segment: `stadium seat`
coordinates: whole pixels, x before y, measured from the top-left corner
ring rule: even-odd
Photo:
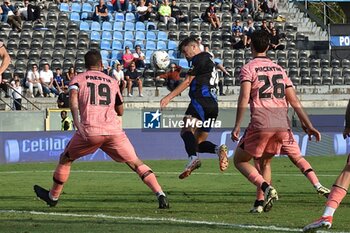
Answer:
[[[215,50],[211,52],[214,54],[214,58],[218,59],[222,59],[223,57],[222,52],[221,54],[221,50]]]
[[[100,48],[100,42],[98,41],[90,41],[89,45],[89,49],[90,49],[93,50],[91,49],[99,50]]]
[[[66,50],[64,54],[64,58],[67,59],[68,59],[72,60],[76,58],[76,54],[75,54],[74,50]]]
[[[157,36],[156,36],[155,32],[151,31],[147,31],[146,35],[146,39],[149,40],[155,40],[153,41],[157,40]]]
[[[77,31],[73,30],[69,30],[67,35],[67,39],[72,39],[76,40],[78,36],[78,35]]]
[[[242,67],[245,63],[246,62],[242,59],[238,59],[240,58],[234,60],[234,67],[238,68],[236,67]]]
[[[146,28],[145,23],[139,21],[137,22],[136,22],[135,26],[135,30],[138,31],[146,31]]]
[[[232,15],[228,12],[224,12],[222,15],[221,20],[222,18],[222,22],[232,22]]]
[[[282,58],[287,59],[287,55],[286,51],[282,50],[278,50],[280,51],[277,51],[277,59]]]
[[[153,41],[149,41],[147,40],[145,48],[148,50],[156,50],[156,43]]]
[[[298,54],[296,50],[288,50],[288,59],[292,59],[290,58],[297,59],[298,58]]]
[[[57,21],[57,16],[56,12],[51,12],[49,11],[47,15],[47,20],[50,21]]]
[[[128,21],[135,22],[135,15],[133,13],[129,12],[127,13],[126,13],[125,17],[125,21]]]
[[[225,59],[224,58],[223,66],[226,67],[234,67],[233,63],[234,65],[234,60],[229,58]]]
[[[151,30],[157,30],[157,25],[153,22],[147,22],[146,26],[146,30],[150,31]]]
[[[173,22],[169,22],[168,25],[167,30],[170,31],[177,31],[178,29],[178,25],[177,24]]]
[[[24,60],[28,59],[28,56],[26,50],[20,50],[17,52],[16,59],[22,60]]]
[[[80,28],[79,26],[80,30],[85,31],[89,31],[90,29],[89,23],[85,22],[86,21],[81,21],[80,24]]]
[[[123,34],[121,33],[123,32],[118,31],[114,31],[113,34],[113,40],[123,40],[124,38]]]
[[[320,67],[320,63],[319,59],[312,59],[310,62],[310,66],[311,68],[314,67]]]
[[[78,40],[82,40],[81,39],[85,40],[89,40],[90,38],[89,37],[89,33],[86,31],[79,31],[78,38]]]
[[[345,68],[350,68],[350,60],[346,59],[342,59],[342,67]]]
[[[38,50],[30,50],[28,56],[29,58],[35,60],[39,60],[40,56]]]
[[[101,39],[104,40],[112,40],[113,39],[112,34],[110,31],[102,31],[102,34]]]
[[[10,39],[9,41],[8,39],[7,45],[7,49],[10,50],[17,50],[18,48],[18,42],[14,39]]]
[[[189,29],[189,24],[184,22],[181,22],[179,25],[179,30],[182,31],[188,31]]]
[[[192,37],[198,38],[200,36],[200,32],[196,31],[191,31],[190,34],[191,38]]]
[[[115,15],[115,21],[119,21],[124,22],[125,21],[124,14],[122,13],[116,12]]]
[[[90,13],[94,12],[94,10],[91,4],[89,3],[85,3],[87,2],[83,3],[82,8],[82,12],[90,12]]]
[[[279,65],[283,68],[287,68],[287,63],[286,59],[282,57],[283,58],[278,58],[277,63]]]
[[[300,60],[302,58],[308,59],[309,55],[308,57],[308,52],[304,50],[299,50],[298,56]]]
[[[56,31],[55,39],[59,39],[64,40],[66,39],[66,36],[67,32],[62,30],[57,30],[59,31]]]
[[[188,69],[189,68],[188,61],[186,59],[182,58],[180,59],[179,60],[179,66],[180,66],[185,69]]]
[[[227,22],[223,22],[222,25],[222,30],[225,31],[231,31],[232,30],[231,26],[232,27],[231,23]]]
[[[101,26],[99,22],[93,21],[91,24],[91,29],[90,27],[91,31],[101,31]]]
[[[56,40],[54,44],[54,49],[58,50],[65,49],[65,44],[63,40]]]
[[[232,50],[224,50],[223,53],[223,59],[233,59],[234,53]]]
[[[135,36],[135,40],[145,40],[146,38],[146,36],[144,32],[142,31],[136,31]]]
[[[167,41],[168,40],[168,36],[166,32],[159,31],[157,36],[158,40]]]
[[[134,48],[133,42],[131,41],[124,40],[123,47],[124,50],[126,46],[127,47],[128,46],[130,48]]]
[[[124,29],[126,31],[135,31],[135,24],[132,22],[125,22]]]
[[[223,41],[222,46],[222,47],[224,50],[229,49],[231,49],[232,45],[230,41]]]
[[[70,4],[65,3],[61,3],[60,6],[60,11],[63,12],[70,12],[70,9],[68,8],[70,8],[69,5]]]
[[[341,77],[342,76],[341,72],[342,73],[340,68],[336,67],[335,66],[332,70],[332,75],[333,79],[335,77]]]
[[[77,49],[87,49],[88,46],[87,42],[83,39],[79,39],[78,42]]]
[[[124,26],[124,22],[122,22],[116,21],[118,22],[114,22],[113,26],[113,30],[116,31],[123,31],[124,29],[123,30]]]
[[[15,69],[18,70],[25,70],[27,69],[27,65],[24,59],[18,59],[17,61],[16,59],[15,65]]]
[[[112,50],[122,50],[123,48],[121,41],[115,40],[113,40],[112,45]]]
[[[343,77],[339,76],[337,77],[333,77],[333,85],[343,85],[344,84],[344,80]]]
[[[178,45],[177,42],[170,40],[169,39],[167,48],[170,50],[177,50],[178,49]]]
[[[167,25],[163,22],[158,22],[157,27],[159,31],[166,31],[167,29]]]
[[[203,31],[209,32],[210,30],[210,24],[206,22],[202,22],[200,26],[200,30]]]
[[[143,40],[136,40],[134,44],[135,48],[137,45],[141,47],[142,50],[146,48],[145,47]]]
[[[51,62],[51,68],[52,70],[56,70],[57,68],[62,69],[62,65],[59,59],[53,59]]]
[[[63,63],[63,65],[62,69],[65,70],[70,69],[68,68],[73,67],[73,62],[69,59],[65,59]]]
[[[41,49],[42,47],[42,41],[37,39],[33,39],[31,42],[30,49]]]
[[[160,50],[166,50],[167,49],[167,45],[165,41],[158,41],[157,44],[157,48],[155,49]],[[149,49],[148,47],[147,49]]]
[[[230,11],[231,7],[229,2],[223,2],[221,8],[222,8],[222,12],[226,12]]]
[[[133,31],[125,31],[124,36],[124,40],[134,40],[135,38],[134,39],[134,35]]]
[[[113,27],[111,23],[109,22],[103,22],[102,25],[102,31],[113,31]]]
[[[305,68],[309,67],[309,60],[305,58],[301,58],[300,60],[299,58],[299,67],[301,68]]]
[[[172,59],[177,59],[177,50],[168,50],[168,54],[171,60]]]
[[[70,15],[70,20],[73,21],[78,21],[79,23],[80,19],[80,14],[76,12],[72,12]]]
[[[21,39],[19,42],[19,44],[18,48],[21,49],[29,49],[30,47],[28,42],[29,41],[25,39]]]
[[[329,60],[327,59],[321,59],[320,64],[321,68],[328,68],[329,66]]]
[[[294,68],[298,67],[298,60],[295,58],[290,58],[288,61],[288,67],[290,68]]]
[[[178,40],[178,33],[175,31],[170,31],[169,30],[168,35],[169,40]]]
[[[210,45],[211,50],[217,49],[221,49],[221,45],[222,47],[221,42],[222,41],[215,40],[213,42],[212,40],[211,47]]]
[[[336,59],[332,59],[331,63],[331,67],[335,68],[339,68],[340,66],[340,60]]]
[[[103,60],[109,60],[110,59],[110,55],[108,50],[102,50],[100,51],[102,59]]]
[[[122,61],[122,57],[123,53],[124,52],[116,50],[112,50],[111,59],[114,60],[118,60],[120,62]]]
[[[91,31],[91,35],[90,36],[91,40],[96,40],[97,41],[101,40],[101,37],[100,32],[96,31]]]

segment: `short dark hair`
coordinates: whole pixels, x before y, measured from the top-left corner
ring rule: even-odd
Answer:
[[[187,37],[181,41],[178,47],[178,49],[182,54],[182,51],[183,47],[184,47],[190,44],[194,43],[198,45],[197,38],[199,37],[194,36],[190,36],[188,37]]]
[[[85,63],[85,67],[88,68],[95,66],[98,66],[102,59],[100,52],[96,50],[89,50],[84,56]]]
[[[262,30],[257,30],[253,32],[251,38],[251,43],[253,46],[256,52],[261,53],[266,51],[270,43],[269,36],[269,35],[266,31]]]

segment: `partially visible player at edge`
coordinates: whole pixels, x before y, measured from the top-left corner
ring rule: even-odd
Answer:
[[[210,153],[217,154],[219,158],[220,171],[226,170],[228,166],[227,149],[226,145],[218,146],[207,140],[208,135],[211,129],[212,124],[208,127],[202,127],[200,128],[186,123],[193,121],[209,121],[214,124],[218,115],[217,88],[218,79],[216,73],[215,64],[209,53],[201,51],[195,37],[187,37],[179,44],[179,51],[183,53],[187,59],[192,60],[192,66],[188,72],[185,80],[170,93],[168,95],[161,99],[160,104],[161,108],[165,108],[172,99],[184,91],[190,85],[189,96],[191,101],[185,113],[184,122],[185,122],[184,126],[181,130],[181,136],[184,142],[186,151],[189,157],[189,161],[184,170],[178,177],[181,179],[188,177],[192,171],[200,167],[201,163],[196,153]]]
[[[251,48],[254,59],[241,68],[240,78],[241,85],[237,108],[236,122],[231,134],[232,141],[238,141],[240,133],[240,127],[249,102],[251,113],[251,121],[239,143],[235,152],[234,159],[234,163],[236,167],[250,182],[254,184],[264,192],[264,198],[263,209],[265,212],[270,210],[274,201],[278,199],[277,191],[270,184],[249,161],[253,158],[258,160],[264,153],[273,154],[278,154],[282,146],[295,142],[290,127],[290,123],[288,117],[288,102],[294,108],[299,118],[305,125],[305,130],[309,136],[314,135],[318,142],[321,137],[320,133],[313,127],[307,115],[304,111],[295,93],[292,82],[287,76],[284,70],[265,56],[269,45],[269,36],[265,31],[259,30],[252,34]]]
[[[334,183],[325,206],[325,209],[321,218],[310,224],[304,227],[303,232],[314,232],[318,229],[323,228],[331,228],[332,224],[333,216],[336,210],[346,195],[350,184],[350,155],[349,153],[346,164],[342,171]],[[350,100],[346,108],[345,122],[346,120],[345,127],[343,133],[343,138],[345,139],[350,136]]]
[[[34,186],[34,190],[37,196],[44,201],[51,207],[56,205],[64,184],[68,179],[72,162],[81,157],[93,153],[99,148],[117,162],[124,162],[134,171],[138,174],[143,181],[157,196],[159,203],[159,208],[163,209],[169,207],[167,199],[152,170],[138,158],[133,147],[122,128],[121,118],[116,116],[123,115],[123,100],[119,89],[117,80],[101,72],[103,66],[100,51],[92,50],[85,54],[85,64],[87,71],[76,76],[72,79],[69,85],[70,97],[70,107],[73,117],[73,121],[77,130],[61,155],[59,162],[53,175],[53,183],[52,187],[49,191],[37,185]]]

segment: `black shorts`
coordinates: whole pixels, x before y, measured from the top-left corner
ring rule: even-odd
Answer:
[[[196,99],[192,99],[185,113],[188,117],[189,116],[193,117],[202,121],[208,121],[206,120],[214,121],[213,123],[214,123],[216,119],[218,115],[218,105],[217,101],[213,98],[198,98]],[[203,131],[208,132],[211,130],[211,126],[213,124],[208,124],[211,125],[208,127],[204,127],[204,126],[201,128]]]

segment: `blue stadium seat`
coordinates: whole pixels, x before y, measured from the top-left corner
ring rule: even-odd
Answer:
[[[96,31],[92,31],[91,34],[90,38],[92,39],[90,40],[97,40],[97,41],[101,40],[101,37],[100,32]]]
[[[122,50],[123,48],[122,42],[118,40],[113,40],[112,45],[112,49],[115,50]]]
[[[159,31],[158,34],[157,38],[158,36],[158,40],[168,41],[166,40],[168,40],[168,36],[166,32]]]
[[[82,12],[90,12],[90,13],[94,12],[94,10],[91,4],[87,3],[83,3],[82,8]]]
[[[155,32],[149,31],[147,31],[146,35],[146,39],[149,40],[156,40],[157,37],[156,36]]]
[[[149,50],[156,50],[156,43],[153,41],[147,40],[146,45],[146,49]]]
[[[164,41],[158,41],[157,44],[157,50],[166,50],[167,48],[166,42]]]
[[[124,22],[125,21],[124,14],[122,13],[116,12],[115,17],[115,21],[120,21]]]
[[[145,31],[146,29],[145,24],[142,22],[138,21],[138,23],[137,21],[135,27],[136,31]]]
[[[102,59],[102,60],[106,60],[110,59],[109,56],[109,51],[107,50],[102,50],[100,51]]]
[[[79,3],[74,2],[73,4],[72,2],[71,9],[72,12],[76,12],[80,13],[82,8],[81,4]]]
[[[110,50],[111,48],[111,42],[107,40],[102,40],[100,44],[100,48],[103,50]]]
[[[90,28],[89,23],[82,21],[80,23],[80,30],[83,31],[90,31]]]
[[[60,11],[63,12],[69,12],[70,11],[69,6],[67,3],[61,3],[60,6]]]
[[[97,22],[93,21],[91,24],[91,31],[101,31],[101,26],[99,22]]]
[[[129,31],[134,31],[135,29],[135,24],[132,22],[125,22],[124,29],[124,30]]]
[[[138,40],[145,40],[146,38],[145,33],[142,31],[137,31],[136,29],[135,39]]]
[[[134,36],[133,31],[126,31],[124,34],[124,40],[134,40]]]
[[[109,12],[113,13],[114,11],[114,10],[113,6],[111,2],[106,2],[105,4],[107,7],[108,12]]]
[[[134,48],[133,42],[131,41],[125,40],[123,45],[123,49],[126,49],[124,48],[128,46],[130,48]]]
[[[155,50],[146,50],[145,55],[145,61],[146,59],[145,63],[149,63],[150,58],[152,54],[154,51]]]
[[[80,14],[76,12],[72,12],[70,15],[70,20],[73,21],[80,21]]]
[[[114,22],[113,26],[113,30],[116,31],[123,31],[124,29],[123,30],[124,25],[124,22],[118,21],[119,22]]]
[[[173,41],[170,40],[168,43],[168,48],[167,46],[168,50],[176,50],[178,46],[177,42]]]
[[[171,59],[176,59],[177,58],[177,54],[176,50],[168,50],[168,54]]]
[[[80,18],[82,20],[88,20],[90,17],[89,13],[87,12],[82,12]]]
[[[112,40],[113,38],[112,37],[112,33],[109,31],[103,31],[102,34],[101,39],[104,40]]]
[[[123,33],[119,31],[114,31],[113,34],[113,40],[123,40],[124,38]]]
[[[136,40],[134,46],[135,44],[135,48],[137,45],[141,47],[141,49],[144,49],[145,47],[144,42],[141,40]]]
[[[111,59],[115,61],[116,60],[121,61],[122,59],[123,51],[119,50],[112,50],[111,57]]]
[[[113,31],[112,24],[109,22],[103,22],[102,25],[102,30],[105,31]]]
[[[103,60],[102,63],[103,63],[103,67],[108,67],[109,66],[109,62],[107,60]]]
[[[133,13],[129,12],[127,13],[126,13],[125,17],[125,21],[130,21],[134,22],[135,20],[135,15]]]
[[[183,69],[184,68],[188,69],[189,68],[188,63],[188,61],[186,59],[182,58],[183,59],[179,59],[179,67],[180,65]]]

